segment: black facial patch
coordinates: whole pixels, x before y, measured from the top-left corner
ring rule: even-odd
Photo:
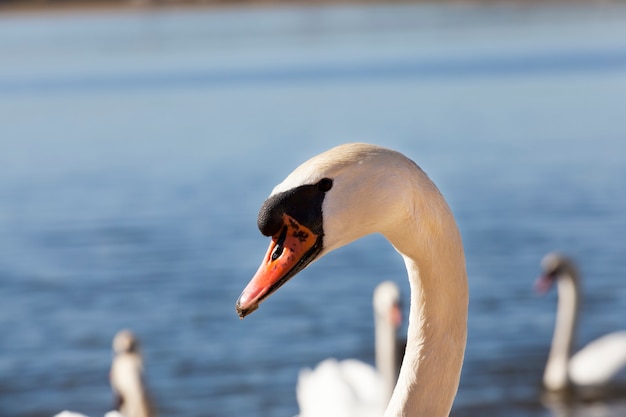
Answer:
[[[257,223],[259,229],[264,236],[273,236],[279,232],[283,224],[282,214],[287,214],[319,236],[323,236],[322,213],[322,204],[326,193],[332,186],[332,180],[326,178],[315,184],[303,185],[284,192],[273,195],[265,201],[259,211]]]

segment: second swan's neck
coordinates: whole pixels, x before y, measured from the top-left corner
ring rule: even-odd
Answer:
[[[441,197],[440,213],[431,217],[428,223],[422,222],[411,227],[405,224],[397,232],[386,235],[405,260],[411,288],[411,296],[406,350],[397,384],[384,417],[448,417],[459,383],[466,341],[468,304],[468,288],[465,261],[460,234],[451,213]]]
[[[115,358],[111,370],[112,385],[120,397],[119,411],[126,417],[151,417],[154,415],[151,402],[143,382],[142,375],[143,362],[140,354],[134,352],[118,354]]]
[[[388,316],[375,315],[375,350],[376,368],[382,379],[384,387],[384,397],[387,402],[390,398],[397,380],[399,371],[398,364],[398,344],[396,327],[390,323]]]
[[[577,277],[573,276],[571,272],[557,279],[558,301],[555,325],[551,348],[544,373],[544,383],[545,387],[551,390],[562,390],[567,388],[569,384],[568,366],[572,351],[574,341],[578,315],[579,294]]]

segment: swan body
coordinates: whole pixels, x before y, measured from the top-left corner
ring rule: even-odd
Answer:
[[[55,415],[54,417],[88,417],[84,415],[83,414],[69,411],[68,411],[67,410],[62,412]],[[117,411],[109,411],[103,416],[106,417],[125,417]]]
[[[466,342],[468,299],[468,286],[462,241],[452,213],[436,186],[414,162],[398,152],[373,145],[361,144],[345,144],[322,153],[299,166],[274,189],[259,211],[258,224],[260,231],[271,238],[270,246],[258,270],[238,299],[236,309],[242,318],[256,310],[260,303],[306,266],[327,253],[371,233],[381,233],[402,256],[407,270],[411,291],[406,350],[395,388],[383,417],[448,417],[458,387]]]
[[[154,413],[148,393],[143,380],[143,362],[139,347],[139,342],[133,333],[128,330],[122,330],[115,335],[113,343],[114,358],[112,362],[110,374],[110,383],[115,396],[117,410],[106,412],[105,417],[154,417]],[[87,417],[81,414],[69,411],[63,411],[54,417]]]
[[[297,399],[300,410],[299,417],[319,417],[323,416],[334,417],[380,417],[384,411],[386,404],[382,388],[383,380],[372,366],[354,359],[349,359],[340,361],[330,358],[319,363],[315,369],[304,369],[300,371],[297,388]]]
[[[374,292],[373,302],[375,325],[376,368],[363,362],[353,359],[340,361],[331,358],[323,361],[314,369],[304,368],[299,373],[296,391],[300,412],[299,417],[365,417],[369,416],[380,417],[384,412],[396,382],[399,370],[397,331],[401,323],[400,294],[398,286],[391,281],[384,281],[377,286]]]
[[[572,260],[558,253],[549,253],[543,258],[541,265],[543,272],[537,282],[537,288],[544,293],[556,282],[558,294],[557,314],[553,339],[543,378],[545,388],[550,391],[579,391],[582,395],[584,390],[593,391],[594,395],[604,388],[626,387],[626,330],[607,334],[593,341],[572,355],[578,316],[580,297],[580,280],[578,271]]]

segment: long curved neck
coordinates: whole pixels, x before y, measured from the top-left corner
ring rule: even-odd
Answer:
[[[384,394],[387,401],[389,400],[397,381],[399,371],[398,364],[398,348],[396,328],[390,323],[388,317],[382,317],[379,315],[375,315],[375,353],[376,367],[378,372],[381,376],[384,384]]]
[[[579,293],[578,286],[578,280],[569,273],[557,279],[558,300],[555,327],[550,351],[543,378],[545,387],[551,390],[561,390],[567,388],[569,383],[568,372],[568,364],[571,356],[578,316]]]
[[[152,405],[142,378],[142,360],[141,356],[135,353],[124,353],[116,356],[112,366],[111,375],[113,388],[120,394],[122,401],[118,410],[126,417],[153,417],[153,412]]]
[[[406,350],[397,384],[384,417],[445,417],[449,415],[459,383],[466,341],[468,304],[469,297],[466,270],[461,238],[453,217],[443,198],[439,196],[439,203],[430,214],[423,212],[409,217],[428,219],[428,222],[414,220],[405,222],[393,232],[385,235],[404,258],[410,282],[411,296]]]

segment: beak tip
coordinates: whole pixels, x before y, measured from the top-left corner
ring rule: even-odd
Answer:
[[[242,320],[247,316],[253,312],[256,308],[257,307],[253,308],[244,309],[237,306],[237,313],[240,319]]]
[[[237,302],[236,305],[236,310],[239,317],[242,320],[247,316],[253,312],[258,308],[259,304],[258,302],[245,306],[242,305],[242,297],[240,297]]]

